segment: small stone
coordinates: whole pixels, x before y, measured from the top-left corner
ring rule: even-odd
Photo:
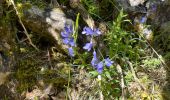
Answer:
[[[146,1],[144,0],[129,0],[130,5],[133,6],[139,6],[137,5],[142,4]]]

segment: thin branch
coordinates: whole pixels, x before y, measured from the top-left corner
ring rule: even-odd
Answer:
[[[146,39],[147,43],[153,51],[158,57],[158,60],[159,58],[162,63],[162,65],[163,63],[168,70],[169,70],[169,68],[166,63],[162,57],[162,56],[159,55],[156,50],[152,47],[150,43],[149,43]],[[144,36],[143,38],[145,39]]]
[[[26,35],[31,46],[34,47],[38,52],[38,48],[35,46],[30,38],[28,33],[22,21],[21,20],[20,15],[19,17],[19,12],[18,12],[13,0],[10,0],[10,1],[12,4],[16,12],[16,14],[18,17],[20,23],[24,30],[25,35]]]
[[[120,65],[118,64],[117,63],[116,68],[120,78],[121,84],[120,83],[122,90],[122,95],[121,98],[122,96],[121,100],[126,100],[125,95],[126,95],[125,86],[124,78],[122,69]]]
[[[99,97],[100,95],[100,100],[104,100],[103,94],[101,88],[100,88]],[[101,82],[102,78],[101,75],[98,75],[98,77],[99,87],[102,87],[101,86]]]
[[[162,55],[161,57],[158,53],[152,46],[148,41],[148,39],[141,34],[145,34],[143,30],[145,29],[145,27],[141,24],[142,25],[138,25],[139,30],[138,31],[139,33],[143,33],[138,35],[141,36],[146,42],[153,51],[158,57],[159,60],[160,58],[160,62],[161,61],[164,66],[165,64],[165,66],[169,71],[169,68],[166,63],[162,57]],[[154,32],[149,33],[152,34]],[[147,29],[149,30],[150,29],[146,28]]]

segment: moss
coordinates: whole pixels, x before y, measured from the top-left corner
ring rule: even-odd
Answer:
[[[27,89],[35,85],[37,80],[37,77],[36,77],[40,68],[38,67],[37,62],[36,62],[31,58],[27,59],[21,60],[17,63],[17,67],[15,75],[14,74],[15,78],[19,81],[18,90],[19,92],[23,92],[22,91]]]
[[[14,72],[13,78],[17,80],[18,82],[17,87],[17,91],[20,93],[26,90],[32,90],[34,86],[38,86],[39,85],[38,83],[41,79],[46,84],[51,84],[51,83],[55,85],[55,87],[58,87],[63,88],[67,83],[67,76],[69,76],[65,73],[61,73],[61,70],[63,69],[55,69],[57,70],[50,69],[48,61],[45,60],[47,59],[41,59],[46,55],[43,52],[43,51],[38,52],[26,47],[22,47],[22,49],[20,48],[18,52],[19,52],[18,57],[19,58],[17,62],[16,66],[14,70],[15,74]],[[44,71],[41,70],[44,69]],[[24,48],[24,53],[23,51]],[[54,63],[55,64],[58,62]]]
[[[52,83],[56,85],[54,86],[58,86],[56,87],[61,86],[61,87],[67,84],[67,78],[65,77],[61,77],[64,76],[60,73],[57,72],[59,71],[53,70],[47,70],[43,73],[45,74],[40,75],[42,76],[45,83]]]
[[[40,8],[44,9],[47,5],[47,3],[43,0],[26,0],[28,1],[23,3],[23,0],[17,0],[16,3],[18,7],[18,4],[22,4],[20,5],[25,8],[25,6],[30,7],[30,5],[35,5],[39,7]]]

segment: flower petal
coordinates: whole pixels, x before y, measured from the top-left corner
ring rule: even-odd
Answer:
[[[61,36],[64,38],[68,38],[70,35],[65,32],[61,32]]]
[[[105,61],[105,65],[108,67],[112,66],[113,61],[112,61],[108,58],[103,61]]]
[[[94,58],[93,58],[91,62],[92,65],[95,69],[97,65],[97,62],[98,60]]]
[[[145,23],[147,21],[147,17],[145,16],[141,18],[140,23]]]
[[[103,69],[103,62],[102,61],[97,64],[97,69],[98,73],[102,73]]]
[[[103,62],[102,61],[97,64],[97,68],[103,68]]]
[[[69,48],[68,49],[69,55],[72,57],[74,57],[74,51],[72,47],[71,47]]]
[[[89,27],[84,27],[83,30],[82,34],[91,35],[94,33],[92,29]]]
[[[97,36],[101,35],[101,31],[97,28],[93,30],[95,31],[94,32],[96,36]]]
[[[157,5],[151,5],[151,9],[152,11],[156,11],[157,9]]]
[[[91,63],[91,64],[95,69],[98,63],[98,60],[96,55],[96,51],[94,49],[93,53],[93,57]]]
[[[63,38],[63,43],[67,45],[68,43],[69,45],[69,38]]]
[[[83,30],[82,34],[84,34],[94,36],[99,36],[101,33],[101,31],[97,28],[92,29],[89,27],[84,27]]]
[[[84,47],[83,48],[83,49],[87,49],[85,50],[90,51],[93,45],[91,41],[90,43],[86,43]]]
[[[96,51],[94,49],[93,54],[93,58],[97,58]]]
[[[72,25],[68,25],[66,23],[64,29],[66,33],[71,34],[73,33],[73,29]]]
[[[69,42],[70,46],[75,46],[75,43],[74,38],[70,38]]]
[[[100,73],[101,74],[103,70],[103,68],[99,68],[97,69],[98,73]]]

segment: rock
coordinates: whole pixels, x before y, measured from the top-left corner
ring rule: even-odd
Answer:
[[[168,22],[163,23],[160,28],[161,31],[164,32],[169,32],[170,34],[170,21],[166,21]]]
[[[152,12],[152,16],[149,16],[150,21],[151,19],[151,24],[155,26],[159,26],[158,27],[162,25],[160,24],[166,23],[164,22],[170,21],[170,13],[169,15],[170,9],[170,5],[169,5],[164,2],[161,3],[156,5],[157,7],[156,6],[156,10],[153,14]]]
[[[49,100],[50,96],[54,94],[55,94],[54,88],[52,84],[50,84],[45,88],[44,86],[44,90],[39,89],[38,87],[30,92],[27,92],[26,94],[26,98],[24,99],[29,100],[35,100],[35,98],[42,100]]]
[[[130,5],[133,6],[137,6],[144,3],[146,0],[128,0]]]
[[[35,89],[31,92],[27,92],[26,95],[26,96],[25,100],[35,100],[35,98],[37,98],[41,97],[43,93],[42,92],[40,89]]]
[[[23,20],[25,26],[33,32],[39,34],[41,36],[45,36],[49,42],[52,41],[55,43],[58,50],[58,51],[65,52],[66,52],[66,50],[67,46],[63,45],[62,40],[60,36],[60,32],[64,29],[64,25],[67,24],[73,24],[73,20],[68,17],[61,8],[46,9],[44,10],[37,8],[39,7],[34,6],[29,9],[25,9],[24,12],[22,19],[22,22]]]

